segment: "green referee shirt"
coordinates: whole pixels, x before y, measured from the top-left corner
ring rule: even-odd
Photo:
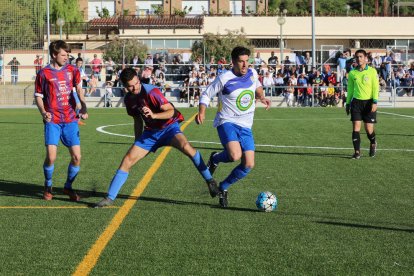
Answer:
[[[377,103],[378,99],[379,89],[379,82],[376,69],[366,65],[363,71],[358,71],[358,67],[350,71],[348,78],[348,82],[347,97],[346,103],[349,104],[353,98],[361,100],[366,100],[373,99],[373,103]]]

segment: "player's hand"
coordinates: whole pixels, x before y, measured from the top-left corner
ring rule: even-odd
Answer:
[[[260,99],[260,102],[265,105],[265,109],[267,110],[269,109],[271,105],[271,101],[267,98],[264,98]]]
[[[205,115],[200,113],[198,113],[195,118],[196,125],[197,124],[203,124],[205,117]]]
[[[79,119],[80,118],[84,120],[88,119],[88,113],[82,114],[81,112],[79,115]]]
[[[51,121],[51,117],[52,117],[50,112],[44,112],[43,114],[42,112],[42,117],[45,122],[49,122]]]
[[[346,104],[346,114],[349,115],[350,113],[350,104]]]
[[[151,109],[145,106],[146,107],[143,107],[141,111],[143,115],[147,118],[155,119],[154,114]]]
[[[378,104],[374,103],[373,102],[371,112],[376,112],[377,110],[377,105]]]

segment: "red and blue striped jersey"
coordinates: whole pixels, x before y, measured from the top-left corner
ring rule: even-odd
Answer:
[[[76,103],[72,93],[72,88],[77,86],[81,82],[80,71],[73,65],[67,64],[58,70],[48,65],[39,71],[36,77],[35,84],[35,97],[42,97],[46,112],[50,112],[52,116],[51,122],[58,124],[61,123],[69,123],[79,120],[76,116]]]
[[[170,103],[163,95],[158,87],[151,85],[141,83],[141,90],[139,94],[127,93],[124,99],[128,115],[133,116],[141,116],[145,124],[145,130],[152,130],[163,129],[168,126],[176,122],[182,122],[184,119],[183,115],[176,109],[172,118],[166,119],[155,119],[147,118],[141,114],[141,109],[145,106],[152,110],[153,113],[157,113],[164,112],[161,110],[161,106]]]

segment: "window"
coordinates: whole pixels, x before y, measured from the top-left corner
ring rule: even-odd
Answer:
[[[100,11],[104,10],[102,9],[104,8],[108,9],[110,17],[111,15],[112,17],[115,13],[115,1],[111,0],[96,0],[92,1],[88,1],[88,20],[90,20],[94,18],[98,18],[99,17],[97,12],[96,11],[97,8]]]
[[[234,15],[241,15],[242,13],[242,1],[240,0],[230,0],[229,3],[230,6],[229,9],[232,13]],[[256,1],[252,0],[246,0],[245,3],[245,13],[248,13],[249,11],[256,12]]]
[[[182,7],[183,11],[184,9],[187,5],[187,12],[189,8],[192,7],[192,9],[190,13],[189,11],[189,15],[196,15],[203,14],[204,12],[208,13],[209,11],[209,1],[201,0],[195,0],[189,1],[183,0],[182,3]]]
[[[154,5],[163,5],[162,0],[138,0],[140,1],[136,1],[136,5],[137,15],[142,15],[153,14],[154,12]]]

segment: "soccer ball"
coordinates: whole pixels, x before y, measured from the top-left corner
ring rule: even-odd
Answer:
[[[274,211],[277,207],[278,201],[276,195],[268,191],[266,192],[261,192],[258,196],[256,201],[256,205],[259,210],[266,212],[270,212]]]

